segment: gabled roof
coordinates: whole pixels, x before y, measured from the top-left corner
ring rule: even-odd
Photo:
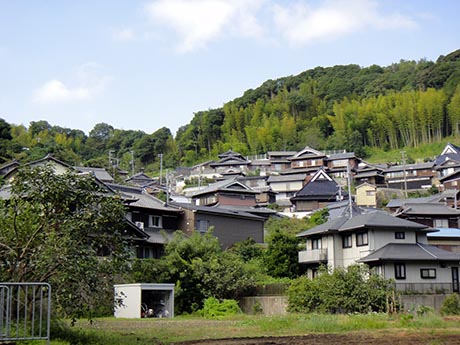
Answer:
[[[267,153],[270,158],[271,160],[272,158],[273,157],[288,157],[293,156],[298,152],[296,151],[268,151],[268,153]]]
[[[385,212],[376,210],[375,212],[356,214],[351,218],[344,216],[338,217],[318,226],[298,234],[297,237],[306,237],[317,234],[338,231],[338,232],[364,229],[369,228],[378,228],[395,230],[396,229],[408,229],[428,231],[434,231],[424,225],[393,216]]]
[[[218,155],[219,158],[234,157],[238,157],[242,159],[244,159],[244,157],[239,153],[232,150],[227,150],[229,151],[219,154]]]
[[[103,182],[113,182],[113,178],[104,168],[84,167],[74,167],[78,172],[87,173],[93,173],[96,178]]]
[[[307,146],[304,149],[298,152],[294,155],[288,158],[290,160],[298,160],[306,158],[322,158],[327,156],[322,152],[316,150]]]
[[[181,212],[177,208],[168,206],[162,201],[145,192],[143,188],[136,187],[116,184],[106,183],[107,186],[114,191],[119,193],[122,198],[125,202],[129,203],[129,206],[155,210],[165,211],[172,212]]]
[[[460,217],[460,211],[453,208],[445,205],[441,203],[406,203],[400,207],[395,213],[396,216],[403,215],[415,215],[438,216],[453,216]]]
[[[335,201],[338,194],[339,196],[339,190],[340,186],[327,174],[323,168],[320,168],[308,181],[301,190],[297,192],[291,200],[310,200],[317,199]],[[343,192],[342,195],[347,195],[347,193]]]
[[[442,155],[451,154],[458,154],[460,159],[460,147],[453,144],[449,142],[445,147],[441,153],[441,157]]]
[[[242,193],[248,193],[255,194],[259,193],[244,184],[240,182],[235,178],[231,178],[226,180],[225,180],[214,183],[205,188],[200,190],[191,196],[194,197],[205,194],[214,193],[221,191],[237,192]]]
[[[250,164],[250,162],[243,158],[239,156],[227,156],[216,162],[210,163],[209,165],[210,167],[238,165],[246,165]]]
[[[442,183],[454,181],[460,179],[460,170],[456,171],[454,171],[454,172],[450,174],[439,178],[439,181]]]
[[[358,262],[362,262],[366,263],[384,261],[460,261],[460,254],[454,253],[437,248],[437,247],[419,243],[409,243],[405,244],[395,243],[389,243],[384,246],[376,250],[367,256],[358,260]]]

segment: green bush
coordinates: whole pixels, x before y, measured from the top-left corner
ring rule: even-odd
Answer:
[[[352,313],[357,312],[362,313],[372,311],[381,312],[386,310],[386,303],[387,297],[393,289],[391,281],[384,279],[377,275],[370,275],[367,269],[364,266],[354,265],[346,269],[340,268],[330,271],[324,268],[320,269],[318,276],[312,280],[305,277],[301,277],[293,281],[288,290],[288,310],[291,312],[301,312]]]
[[[440,311],[442,315],[460,315],[460,298],[459,294],[454,293],[449,296],[444,300]]]
[[[237,314],[242,312],[236,300],[229,299],[225,299],[221,301],[213,297],[205,299],[203,310],[202,308],[201,313],[204,317],[211,318],[222,317]]]

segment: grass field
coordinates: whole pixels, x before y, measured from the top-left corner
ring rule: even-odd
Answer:
[[[297,314],[281,316],[262,316],[240,315],[235,317],[212,320],[196,317],[177,317],[173,319],[129,319],[99,318],[92,321],[80,320],[72,327],[53,327],[53,344],[169,344],[184,341],[202,340],[209,339],[302,336],[309,334],[339,334],[370,335],[374,337],[387,337],[392,334],[398,337],[415,335],[421,337],[425,335],[432,337],[448,335],[456,335],[460,340],[460,318],[445,318],[435,315],[414,316],[408,315],[389,316],[385,314],[355,315],[343,315]]]

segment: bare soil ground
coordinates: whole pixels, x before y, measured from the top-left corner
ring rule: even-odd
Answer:
[[[239,338],[231,338],[210,340],[190,341],[176,343],[174,344],[187,345],[197,344],[210,345],[259,345],[263,344],[274,345],[301,345],[299,344],[308,345],[339,344],[343,345],[360,344],[368,344],[373,345],[377,344],[388,345],[402,345],[429,344],[433,345],[448,344],[460,344],[460,335],[444,334],[440,335],[414,334],[408,334],[402,333],[389,335],[381,334],[377,335],[361,334],[358,333],[354,334],[314,334],[302,336],[284,337]]]

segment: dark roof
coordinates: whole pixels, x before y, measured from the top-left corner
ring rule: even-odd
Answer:
[[[447,216],[455,216],[460,217],[460,211],[458,210],[440,203],[406,203],[400,207],[396,212],[396,216],[403,215],[419,215],[440,216],[438,215]]]
[[[354,152],[345,152],[341,153],[333,154],[327,156],[326,160],[329,161],[337,160],[348,159],[356,158],[356,156]]]
[[[223,158],[217,162],[211,163],[208,165],[211,167],[225,166],[238,165],[246,165],[250,164],[250,161],[247,160],[238,156],[229,156],[224,158]]]
[[[409,243],[405,244],[399,243],[388,243],[365,257],[358,260],[358,262],[366,263],[384,261],[460,261],[460,254],[447,251],[437,248],[437,247],[419,243]]]
[[[201,213],[205,213],[218,215],[226,217],[232,217],[249,219],[262,221],[266,220],[263,217],[257,216],[246,211],[234,209],[229,208],[220,206],[200,206],[191,204],[179,203],[174,203],[174,205],[178,206],[184,209],[195,211]]]
[[[211,184],[207,187],[198,191],[191,196],[194,197],[205,194],[214,193],[221,191],[234,192],[251,194],[255,194],[259,193],[255,191],[241,182],[240,182],[235,178],[228,179]]]
[[[322,158],[327,156],[324,153],[314,149],[307,146],[304,149],[298,152],[294,155],[288,158],[290,160],[300,160],[306,158]]]
[[[388,202],[387,207],[390,208],[400,207],[407,203],[413,204],[414,203],[438,203],[445,202],[445,199],[454,199],[458,191],[456,190],[446,190],[441,193],[431,195],[427,197],[416,198],[404,199],[392,199]]]
[[[381,228],[383,229],[388,228],[392,230],[397,229],[408,229],[429,231],[433,231],[427,226],[393,216],[385,212],[376,210],[375,212],[364,213],[360,214],[354,214],[351,218],[344,216],[338,217],[318,226],[300,233],[296,236],[301,237],[306,237],[317,234],[336,231],[342,231],[357,230],[365,228]]]
[[[113,190],[119,193],[123,200],[129,203],[129,206],[134,207],[164,211],[173,212],[177,213],[181,211],[174,207],[168,206],[162,201],[145,192],[143,188],[131,186],[122,185],[106,183],[107,186]]]
[[[300,200],[326,200],[335,201],[337,196],[339,195],[339,190],[340,186],[329,176],[326,173],[323,169],[319,169],[303,187],[300,191],[299,190],[291,200],[295,201]],[[342,196],[348,195],[346,192],[341,192]]]
[[[432,169],[434,166],[434,162],[426,162],[424,163],[407,164],[403,165],[395,165],[390,167],[385,170],[386,173],[397,171],[410,170],[417,170]]]

